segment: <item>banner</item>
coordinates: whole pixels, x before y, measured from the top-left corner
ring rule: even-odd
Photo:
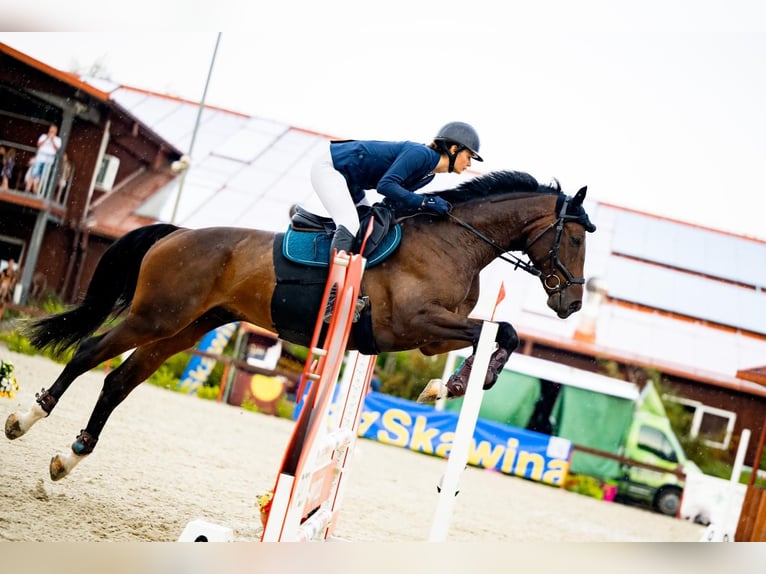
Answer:
[[[561,487],[566,483],[572,451],[572,443],[568,440],[485,420],[478,419],[470,449],[468,464]],[[450,454],[459,413],[435,410],[433,406],[421,404],[377,392],[370,392],[365,399],[359,430],[359,436],[402,447],[415,451],[446,458]]]
[[[176,387],[177,390],[191,394],[196,394],[197,390],[206,382],[217,361],[211,358],[193,355],[189,362]],[[201,351],[209,353],[222,354],[229,340],[237,328],[239,323],[231,323],[222,326],[217,329],[206,334],[200,341],[197,348]]]

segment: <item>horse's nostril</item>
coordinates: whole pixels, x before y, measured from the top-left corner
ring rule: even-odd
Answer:
[[[580,301],[576,301],[572,303],[571,303],[569,307],[571,313],[574,313],[580,310],[582,306],[582,302]]]

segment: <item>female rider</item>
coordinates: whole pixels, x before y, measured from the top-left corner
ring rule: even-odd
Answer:
[[[351,254],[360,225],[356,206],[369,205],[364,191],[374,189],[386,198],[398,211],[415,212],[426,212],[443,215],[449,212],[450,204],[437,196],[427,198],[413,192],[430,183],[436,173],[461,173],[470,166],[472,160],[484,161],[478,154],[480,145],[479,137],[474,127],[462,122],[449,122],[441,128],[429,145],[409,141],[395,142],[350,140],[329,142],[326,149],[315,161],[311,170],[311,180],[315,191],[330,216],[336,222],[336,231],[330,247],[330,258],[335,248]]]

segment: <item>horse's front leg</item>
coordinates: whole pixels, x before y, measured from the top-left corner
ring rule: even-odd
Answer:
[[[80,433],[67,451],[54,455],[50,463],[50,475],[52,480],[57,481],[68,475],[78,463],[93,452],[102,431],[108,419],[114,410],[140,383],[144,381],[162,365],[167,358],[190,347],[206,333],[221,325],[222,321],[214,316],[205,316],[190,325],[174,336],[139,346],[122,364],[107,375],[95,406],[86,426]]]
[[[440,398],[455,398],[465,395],[472,369],[479,337],[478,333],[473,343],[473,352],[449,378],[446,384],[437,379],[431,380],[418,398],[418,402],[428,402]],[[483,390],[488,390],[494,385],[513,351],[517,348],[519,341],[518,336],[514,328],[508,322],[499,322],[495,341],[497,345],[490,358],[483,386]]]
[[[494,385],[513,351],[517,348],[519,341],[518,336],[514,328],[508,322],[499,322],[496,338],[497,347],[491,355],[483,386],[483,390],[488,390]],[[474,360],[477,343],[474,343],[474,351],[450,377],[446,383],[447,397],[452,398],[465,395]]]

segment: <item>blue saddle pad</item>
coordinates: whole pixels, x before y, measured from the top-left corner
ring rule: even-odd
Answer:
[[[327,267],[331,242],[331,236],[323,231],[297,231],[288,226],[283,243],[282,252],[285,258],[295,263],[315,267]],[[371,267],[385,260],[389,255],[395,251],[401,240],[402,231],[399,225],[394,225],[373,252],[367,255],[366,268]]]

